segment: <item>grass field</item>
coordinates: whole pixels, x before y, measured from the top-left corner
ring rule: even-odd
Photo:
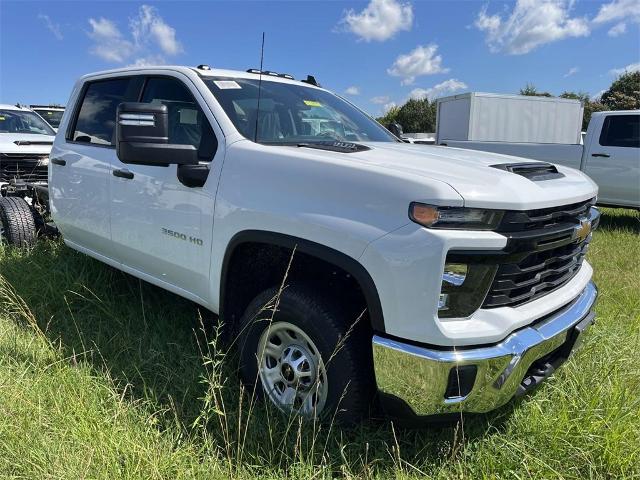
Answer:
[[[464,425],[405,431],[377,419],[348,431],[335,426],[305,424],[283,417],[264,405],[254,405],[240,391],[232,359],[215,348],[215,332],[211,325],[203,328],[195,305],[66,248],[59,242],[44,241],[28,254],[0,247],[0,478],[68,479],[93,478],[424,478],[640,478],[640,219],[636,211],[606,210],[589,255],[601,293],[597,322],[580,351],[538,391],[489,415],[464,419]]]

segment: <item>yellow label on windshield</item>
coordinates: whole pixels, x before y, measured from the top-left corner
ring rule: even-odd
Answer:
[[[4,116],[0,116],[0,121],[4,121],[5,119],[5,117]]]
[[[47,112],[48,115],[52,115],[52,112]]]
[[[304,100],[304,103],[308,106],[316,107],[320,107],[322,106],[320,102],[316,101],[306,100]]]

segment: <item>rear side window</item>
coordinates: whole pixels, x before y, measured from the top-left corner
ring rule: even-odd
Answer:
[[[151,77],[146,81],[141,102],[146,103],[163,104],[168,107],[169,123],[169,143],[173,144],[192,145],[198,150],[198,156],[201,161],[211,161],[217,149],[217,139],[208,121],[203,112],[185,85],[175,78],[159,77]]]
[[[600,145],[604,146],[625,147],[629,147],[640,148],[640,115],[611,115],[605,119],[599,141]]]
[[[118,105],[126,100],[128,88],[131,82],[131,78],[118,78],[118,79],[99,81],[90,83],[86,89],[77,117],[73,133],[69,139],[75,141],[107,146],[114,145],[114,130],[116,118],[116,112]]]

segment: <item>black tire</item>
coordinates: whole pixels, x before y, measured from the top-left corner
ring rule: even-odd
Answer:
[[[342,423],[353,423],[369,415],[375,392],[375,383],[372,364],[371,343],[371,331],[366,316],[353,315],[333,300],[315,292],[310,288],[288,286],[280,295],[277,311],[273,313],[273,299],[277,297],[278,288],[269,289],[258,295],[247,308],[241,320],[238,338],[241,379],[250,393],[254,391],[266,401],[270,401],[259,378],[258,363],[258,346],[262,334],[269,325],[274,325],[278,322],[288,322],[300,328],[314,343],[325,365],[328,389],[324,406],[317,418],[329,420],[335,418]]]
[[[17,197],[0,197],[0,222],[3,229],[3,236],[6,240],[8,244],[23,247],[28,247],[33,245],[36,240],[36,228],[33,214],[29,205],[23,198]]]

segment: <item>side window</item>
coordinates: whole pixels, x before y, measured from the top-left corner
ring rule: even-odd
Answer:
[[[629,147],[640,148],[640,115],[609,115],[604,121],[602,130],[599,141],[600,145],[604,146],[625,147]]]
[[[192,145],[198,150],[198,157],[203,161],[210,161],[214,156],[218,146],[216,137],[206,117],[188,89],[178,79],[161,77],[150,77],[145,85],[141,102],[146,103],[160,103],[168,106],[169,122],[169,143],[175,144]]]
[[[131,82],[131,78],[117,78],[117,79],[92,82],[86,87],[81,106],[78,113],[73,132],[68,139],[75,141],[108,146],[114,145],[114,133],[117,105],[127,100],[127,92]]]

